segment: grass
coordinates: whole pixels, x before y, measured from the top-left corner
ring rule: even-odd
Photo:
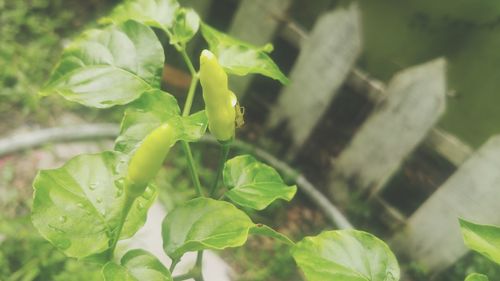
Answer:
[[[49,112],[54,112],[55,108],[68,107],[62,99],[52,98],[40,100],[37,93],[49,75],[60,54],[63,47],[68,38],[80,31],[89,20],[104,12],[110,4],[111,0],[91,0],[87,1],[69,0],[21,0],[17,1],[5,0],[0,0],[0,31],[2,43],[0,45],[0,102],[0,118],[3,120],[9,118],[10,124],[1,124],[0,131],[8,129],[8,126],[15,127],[27,119],[34,119],[38,121],[48,117]]]

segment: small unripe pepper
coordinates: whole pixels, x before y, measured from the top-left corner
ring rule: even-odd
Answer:
[[[142,194],[150,181],[154,178],[161,167],[167,154],[176,141],[176,129],[167,123],[165,123],[151,132],[142,142],[133,155],[129,163],[125,184],[127,195],[131,197],[137,197]]]
[[[200,57],[200,71],[199,75],[200,81],[203,91],[203,98],[205,102],[205,108],[208,119],[209,130],[218,141],[225,142],[233,139],[235,132],[236,109],[237,99],[234,93],[228,89],[228,82],[227,75],[214,54],[207,50],[203,50]]]

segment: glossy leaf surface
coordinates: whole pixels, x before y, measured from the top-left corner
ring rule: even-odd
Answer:
[[[339,280],[346,281],[395,281],[400,279],[400,271],[396,258],[389,248],[385,243],[369,233],[353,230],[340,230],[338,231],[328,231],[314,237],[306,237],[295,246],[292,251],[293,256],[298,265],[302,270],[309,281]]]
[[[178,0],[129,0],[124,3],[114,8],[110,15],[100,20],[101,23],[120,23],[132,19],[147,25],[165,30],[169,30],[174,25],[176,12],[179,8]]]
[[[153,281],[172,281],[171,275],[167,268],[154,256],[145,250],[139,249],[135,249],[126,253],[121,260],[121,265],[111,262],[105,265],[103,269],[103,274],[105,278],[105,281],[113,281],[134,280],[140,281],[144,280]]]
[[[467,247],[471,249],[480,253],[496,263],[500,264],[500,227],[489,225],[483,225],[477,224],[460,219],[460,225],[464,241]]]
[[[268,226],[260,224],[257,224],[251,228],[250,229],[249,234],[260,235],[270,237],[275,239],[276,240],[288,245],[295,245],[295,243],[286,236],[280,232],[276,231]]]
[[[123,155],[115,152],[105,152],[97,154],[80,155],[70,160],[63,166],[57,169],[40,171],[33,183],[35,191],[32,214],[32,223],[44,237],[68,256],[80,258],[100,253],[108,249],[111,238],[115,235],[125,203],[122,181],[127,160]],[[137,198],[133,205],[125,222],[120,238],[127,238],[133,235],[144,223],[149,208],[156,197],[156,190],[153,186],[149,186],[141,197]]]
[[[202,137],[206,131],[208,121],[203,111],[199,112],[187,117],[181,117],[179,107],[175,98],[169,94],[160,90],[152,90],[145,93],[142,97],[131,104],[126,111],[122,121],[120,134],[116,141],[115,148],[116,150],[127,153],[131,152],[136,146],[140,142],[151,132],[156,128],[168,121],[175,127],[178,133],[177,139],[188,141],[195,141]]]
[[[203,36],[208,43],[211,51],[217,56],[220,63],[228,73],[242,76],[252,73],[256,73],[278,80],[284,84],[288,84],[288,79],[281,71],[269,56],[267,53],[272,50],[272,45],[267,45],[263,47],[256,47],[232,37],[213,28],[206,24],[202,24],[201,28]]]
[[[140,97],[142,93],[153,88],[159,88],[164,59],[163,49],[154,32],[148,27],[134,21],[128,21],[116,26],[110,26],[101,30],[91,30],[84,33],[65,49],[59,62],[42,92],[43,94],[57,93],[69,100],[77,102],[87,106],[102,108],[126,104]]]
[[[185,252],[207,249],[212,249],[219,250],[224,248],[241,246],[246,242],[249,230],[254,225],[248,216],[233,205],[229,203],[206,198],[198,198],[189,201],[173,209],[166,217],[162,225],[163,247],[165,252],[174,260],[180,259]]]
[[[241,155],[227,161],[223,171],[223,178],[225,186],[230,189],[224,194],[230,199],[239,205],[259,210],[266,208],[269,204],[278,199],[283,199],[289,201],[293,198],[297,190],[296,186],[289,186],[285,184],[275,169],[258,161],[253,157],[249,155]]]

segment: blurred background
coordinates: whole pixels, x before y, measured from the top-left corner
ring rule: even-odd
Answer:
[[[240,39],[259,45],[270,42],[275,46],[271,56],[292,81],[286,86],[262,76],[230,77],[231,87],[245,108],[245,126],[237,133],[241,140],[261,149],[295,169],[340,210],[354,227],[373,233],[389,243],[397,255],[406,280],[462,280],[468,272],[483,272],[493,280],[500,280],[500,268],[481,256],[466,250],[460,237],[457,216],[481,223],[500,224],[500,176],[500,140],[494,136],[500,132],[500,116],[498,91],[500,64],[500,2],[493,0],[476,1],[472,0],[363,0],[357,1],[313,0],[180,0],[182,5],[194,7],[207,23]],[[83,30],[97,25],[96,20],[110,11],[119,0],[0,0],[0,280],[50,281],[100,280],[100,269],[67,259],[40,236],[31,224],[29,216],[32,193],[31,183],[38,169],[56,167],[77,154],[111,149],[113,131],[87,139],[68,142],[36,140],[36,132],[45,128],[120,123],[124,108],[97,110],[71,103],[56,95],[41,98],[37,93],[47,78],[65,45]],[[285,247],[263,238],[251,238],[244,248],[223,251],[221,255],[236,273],[235,280],[303,280]],[[252,212],[252,219],[266,223],[296,239],[340,226],[310,193],[301,190],[290,204],[279,202],[261,212]],[[161,190],[160,201],[168,209],[194,195],[182,153],[174,150],[157,180]],[[191,78],[181,59],[162,34],[157,32],[167,51],[162,87],[183,102]],[[210,182],[218,151],[211,145],[202,143],[193,147],[204,182]],[[198,35],[189,46],[189,51],[195,59],[206,44]],[[34,140],[31,147],[12,151],[9,147],[21,141]],[[199,109],[204,106],[198,95],[194,106]]]

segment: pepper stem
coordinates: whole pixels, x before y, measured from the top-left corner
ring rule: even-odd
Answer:
[[[125,194],[126,197],[123,209],[121,215],[119,222],[120,221],[115,233],[116,233],[112,238],[111,247],[110,245],[109,253],[109,257],[110,261],[113,258],[115,250],[121,234],[127,217],[134,202],[136,198],[137,197],[130,196],[129,194]]]
[[[215,179],[211,188],[210,193],[210,197],[214,198],[216,195],[218,188],[219,184],[218,184],[227,158],[230,150],[230,143],[224,143],[220,145],[221,149],[221,153],[219,158],[219,162],[217,167]]]

